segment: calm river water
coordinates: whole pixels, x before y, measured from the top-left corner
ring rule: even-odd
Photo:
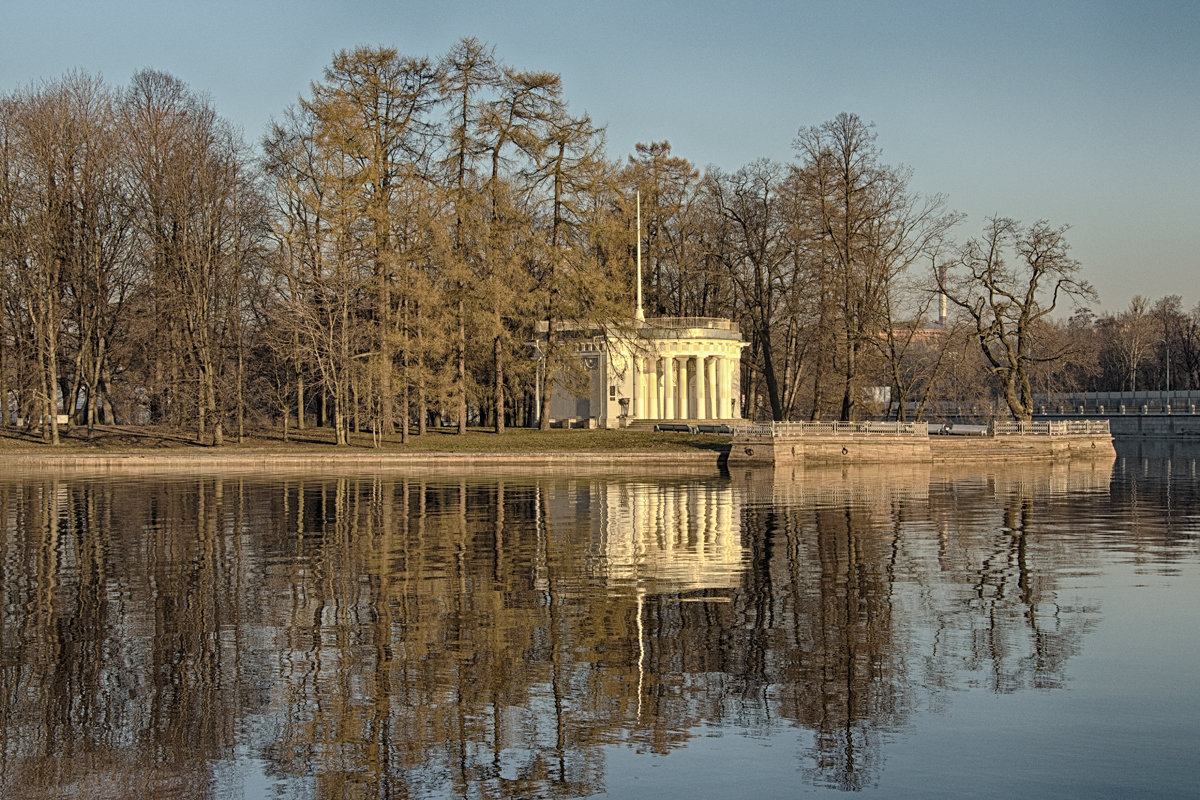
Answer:
[[[917,466],[718,474],[233,474],[172,477],[0,475],[0,797],[215,798],[786,797],[854,792],[879,797],[1195,797],[1200,774],[1200,447],[1123,443],[1116,463],[952,467]]]

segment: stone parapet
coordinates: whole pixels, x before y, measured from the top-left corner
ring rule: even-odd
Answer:
[[[729,465],[778,465],[800,463],[847,463],[922,462],[931,460],[929,437],[889,438],[849,434],[822,436],[762,436],[750,434],[734,436],[728,461]]]
[[[800,435],[769,435],[741,432],[733,437],[728,462],[730,466],[774,466],[810,463],[817,464],[844,463],[848,464],[974,461],[1000,460],[1004,461],[1047,460],[1078,458],[1116,458],[1110,434],[1089,434],[1054,436],[1017,434],[998,436],[883,436],[864,434]]]

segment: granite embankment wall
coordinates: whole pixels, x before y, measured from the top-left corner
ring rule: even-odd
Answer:
[[[729,466],[845,463],[850,464],[885,463],[992,461],[1023,461],[1086,458],[1115,458],[1112,436],[1096,434],[1053,436],[1029,435],[981,436],[882,436],[843,434],[826,436],[734,436],[728,461]]]
[[[1034,395],[1035,420],[1102,420],[1108,422],[1114,436],[1171,437],[1200,437],[1200,391],[1178,391],[1106,392]]]
[[[849,434],[837,434],[822,436],[767,436],[734,434],[728,461],[729,466],[750,465],[783,465],[808,462],[819,463],[850,463],[861,464],[899,462],[923,462],[931,460],[930,436],[893,437]]]

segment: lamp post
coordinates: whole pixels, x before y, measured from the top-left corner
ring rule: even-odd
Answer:
[[[543,369],[543,353],[540,346],[540,341],[536,339],[531,342],[534,350],[535,368],[535,402],[533,418],[533,425],[536,427],[540,426],[541,420],[541,393]]]
[[[1172,403],[1170,395],[1170,357],[1169,340],[1164,333],[1165,363],[1165,389],[1163,405],[1167,414],[1172,413]]]

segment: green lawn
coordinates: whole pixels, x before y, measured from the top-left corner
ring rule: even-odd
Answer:
[[[454,429],[431,429],[423,436],[412,435],[408,444],[402,444],[399,435],[384,437],[379,448],[387,452],[438,453],[533,452],[693,452],[697,450],[720,450],[728,447],[730,437],[726,435],[674,433],[621,430],[562,430],[542,431],[512,427],[500,436],[489,429],[473,428],[459,436]],[[90,439],[85,427],[60,431],[61,444],[56,448],[44,443],[34,434],[12,429],[0,429],[0,452],[26,453],[79,452],[117,452],[208,447],[195,442],[194,431],[158,427],[98,426]],[[231,452],[244,451],[311,452],[335,449],[332,430],[311,427],[303,431],[292,430],[286,443],[281,429],[248,431],[244,442],[238,443],[235,435],[227,434],[223,447]],[[369,433],[352,434],[350,445],[340,449],[345,452],[370,450],[376,447]]]

